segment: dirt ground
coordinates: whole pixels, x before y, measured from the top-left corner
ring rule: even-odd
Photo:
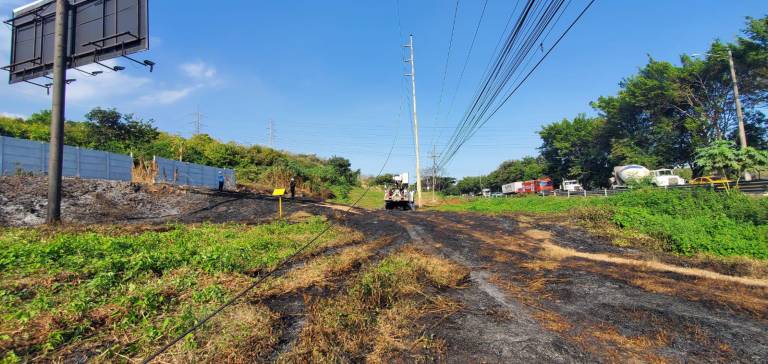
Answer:
[[[287,201],[285,215],[300,213],[321,214],[365,234],[367,242],[385,238],[389,243],[378,245],[374,254],[353,269],[363,269],[404,246],[453,261],[469,270],[468,279],[462,287],[445,289],[438,293],[458,303],[460,308],[451,314],[426,316],[415,323],[427,336],[441,339],[445,352],[419,361],[461,363],[558,362],[738,362],[753,363],[768,362],[768,280],[734,276],[662,262],[636,250],[619,248],[578,228],[524,215],[494,216],[436,212],[391,212],[354,209],[345,215],[345,207],[305,201]],[[64,219],[86,224],[103,222],[149,224],[240,221],[254,224],[275,218],[277,202],[270,197],[247,194],[173,190],[158,191],[144,187],[136,191],[129,184],[67,180],[65,184]],[[277,343],[257,361],[272,362],[296,343],[307,316],[308,305],[339,290],[349,272],[340,276],[286,295],[276,295],[261,301],[280,316],[281,328]],[[0,178],[0,225],[32,225],[40,222],[45,200],[41,182],[31,183],[24,179]],[[285,274],[293,267],[277,273]]]

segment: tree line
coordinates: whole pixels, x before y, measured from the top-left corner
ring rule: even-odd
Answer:
[[[748,17],[742,35],[730,44],[716,39],[703,54],[681,55],[678,64],[649,57],[648,61],[637,73],[620,81],[617,95],[601,97],[591,103],[595,116],[583,114],[546,125],[539,131],[542,143],[539,156],[504,162],[487,176],[462,178],[448,193],[477,193],[482,188],[500,189],[501,185],[511,182],[549,176],[558,184],[565,179],[577,179],[587,187],[606,187],[614,165],[641,164],[651,169],[664,168],[689,168],[693,177],[711,173],[735,174],[749,168],[764,168],[768,155],[768,118],[765,113],[768,102],[768,16],[757,19]],[[744,114],[744,128],[749,149],[742,151],[738,146],[738,123],[729,60],[729,50],[732,55]]]
[[[286,186],[291,177],[297,178],[301,189],[326,196],[344,194],[358,183],[360,171],[352,169],[350,161],[346,158],[334,156],[325,160],[314,155],[294,154],[258,145],[244,145],[233,142],[223,143],[206,134],[196,134],[188,138],[158,130],[153,120],[146,121],[113,109],[103,109],[98,107],[85,114],[85,121],[67,121],[65,125],[64,142],[68,145],[123,154],[132,155],[137,165],[146,164],[154,156],[235,170],[239,182],[251,183],[268,187]],[[0,135],[47,142],[50,138],[50,110],[33,113],[28,119],[0,117]]]

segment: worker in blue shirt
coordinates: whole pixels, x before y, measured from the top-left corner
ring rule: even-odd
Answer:
[[[218,171],[218,191],[221,192],[223,191],[224,186],[225,178],[222,172],[223,171]]]

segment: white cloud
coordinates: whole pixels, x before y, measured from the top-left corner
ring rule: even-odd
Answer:
[[[67,87],[67,100],[75,103],[82,102],[86,103],[103,102],[120,98],[130,98],[137,92],[152,85],[152,79],[145,77],[135,77],[123,72],[114,72],[97,65],[90,65],[79,68],[87,72],[104,71],[97,76],[93,77],[74,70],[68,70],[68,77],[78,79]],[[115,60],[109,60],[102,63],[112,67],[118,64]]]
[[[212,80],[216,76],[217,72],[216,68],[201,61],[196,62],[182,64],[179,68],[188,76],[195,79],[202,80]]]
[[[165,105],[172,104],[180,100],[185,98],[198,89],[201,86],[191,86],[178,89],[162,90],[140,97],[138,103],[146,105],[149,104],[161,104]]]
[[[0,111],[0,116],[1,116],[9,118],[14,118],[27,119],[28,117],[29,116],[14,113],[4,112]]]

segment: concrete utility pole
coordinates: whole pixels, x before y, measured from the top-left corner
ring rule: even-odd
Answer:
[[[274,125],[273,120],[270,119],[268,122],[268,127],[267,125],[268,133],[268,140],[270,148],[274,148]]]
[[[65,114],[67,54],[68,1],[69,0],[56,0],[56,7],[54,35],[54,55],[52,97],[52,108],[49,152],[48,175],[49,179],[47,212],[46,221],[50,224],[60,223],[61,219],[61,195],[63,152],[63,138]]]
[[[738,121],[738,126],[740,142],[742,148],[747,148],[747,143],[743,119],[742,105],[740,99],[738,87],[738,83],[733,60],[732,52],[729,48],[728,52],[730,69],[732,79],[734,96]]]
[[[733,60],[732,52],[729,48],[728,53],[729,59],[729,63],[733,86],[734,97],[736,110],[737,114],[739,135],[740,143],[742,149],[745,149],[747,147],[747,143],[743,118],[742,105],[740,99],[738,88],[738,83]],[[751,174],[745,171],[744,178],[747,182],[752,180]]]
[[[417,194],[417,206],[422,207],[422,187],[420,163],[419,129],[418,126],[417,110],[416,95],[415,72],[414,52],[413,39],[413,35],[409,34],[409,44],[403,47],[410,49],[410,58],[404,62],[410,62],[411,70],[410,74],[406,74],[406,76],[410,76],[412,85],[412,104],[413,124],[416,158],[416,172]]]

